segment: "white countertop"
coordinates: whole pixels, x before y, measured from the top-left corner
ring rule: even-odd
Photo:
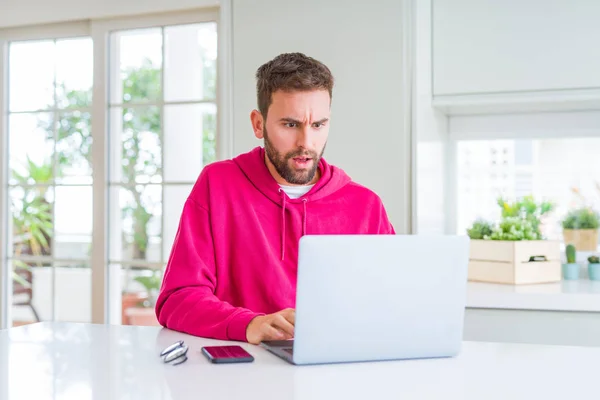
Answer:
[[[563,281],[558,283],[527,285],[514,285],[492,284],[473,282],[468,282],[467,308],[517,309],[522,310],[543,310],[600,312],[600,281],[592,281],[584,279],[576,281]]]
[[[210,364],[200,352],[201,346],[216,344],[221,342],[198,338],[157,327],[116,326],[66,323],[39,323],[0,332],[0,400],[27,399],[124,399],[139,400],[261,399],[327,400],[340,399],[512,399],[600,399],[600,387],[597,383],[600,348],[589,348],[473,342],[465,342],[461,354],[455,358],[294,367],[257,346],[242,344],[256,358],[252,364]],[[178,366],[164,365],[158,355],[163,348],[181,338],[190,346],[188,361]]]

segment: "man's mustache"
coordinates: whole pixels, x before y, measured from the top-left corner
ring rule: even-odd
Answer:
[[[298,151],[291,153],[287,153],[289,154],[285,157],[288,159],[298,157],[303,157],[316,159],[317,158],[317,154],[318,153],[309,151],[301,150],[302,151]]]

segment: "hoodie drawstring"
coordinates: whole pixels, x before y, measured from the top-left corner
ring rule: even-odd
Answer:
[[[283,192],[283,188],[282,190],[280,187],[279,192],[282,193],[283,200],[282,209],[282,228],[281,249],[281,254],[282,260],[284,260],[285,252],[285,220],[286,200],[286,196]]]
[[[284,260],[285,258],[285,246],[286,226],[285,222],[286,200],[286,196],[283,192],[283,189],[280,188],[279,191],[282,195],[282,223],[281,246],[281,259]],[[302,236],[306,235],[307,217],[307,199],[303,199],[303,219],[302,232]]]
[[[308,199],[303,199],[304,210],[303,219],[303,227],[302,236],[306,235],[306,228],[307,212],[307,208],[306,210],[307,204]]]

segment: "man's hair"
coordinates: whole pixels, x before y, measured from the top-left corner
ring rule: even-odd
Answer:
[[[329,68],[319,61],[300,53],[284,53],[276,57],[272,60],[262,65],[256,72],[257,86],[257,100],[259,110],[266,120],[268,109],[272,101],[272,94],[278,90],[289,91],[327,90],[331,99],[334,83],[334,79]]]

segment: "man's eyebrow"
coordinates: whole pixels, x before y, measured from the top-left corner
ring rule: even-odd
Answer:
[[[285,122],[292,123],[301,124],[301,121],[295,119],[293,118],[285,117],[280,119],[280,122]]]
[[[302,122],[293,118],[285,117],[280,119],[280,122],[285,122],[289,123],[302,124]],[[313,123],[317,123],[321,124],[326,122],[330,119],[328,118],[324,118],[322,119]]]

